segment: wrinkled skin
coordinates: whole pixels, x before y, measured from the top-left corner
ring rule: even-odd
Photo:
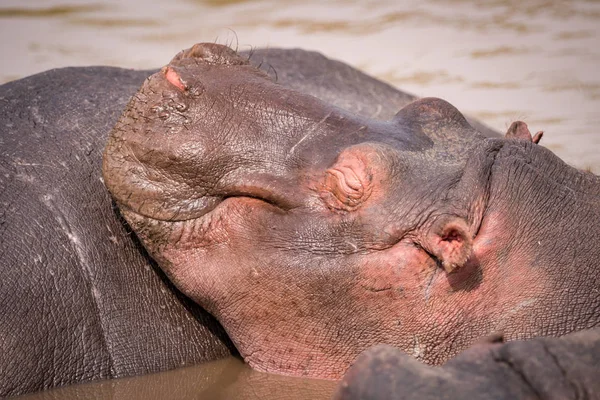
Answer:
[[[223,357],[235,351],[219,324],[205,311],[175,290],[159,271],[114,208],[101,180],[101,155],[109,133],[128,101],[151,72],[98,67],[54,70],[0,86],[0,272],[0,398],[89,380],[136,375],[168,369]],[[251,59],[281,84],[315,96],[366,117],[387,119],[415,98],[339,62],[330,60],[317,53],[295,50],[256,50]]]
[[[419,363],[398,349],[383,345],[372,348],[360,356],[341,382],[333,400],[430,400],[437,399],[458,400],[462,399],[527,400],[553,400],[600,399],[600,328],[569,334],[561,338],[548,338],[513,342],[505,344],[476,344],[448,362],[442,367],[436,368]]]
[[[559,335],[600,325],[598,257],[600,252],[600,178],[567,166],[551,152],[537,144],[542,134],[532,135],[522,121],[510,127],[505,138],[487,138],[471,126],[457,109],[441,99],[418,99],[386,119],[375,119],[279,84],[224,45],[200,44],[177,55],[170,64],[146,81],[112,131],[104,154],[103,177],[122,213],[152,256],[176,286],[219,320],[246,361],[257,370],[338,379],[360,352],[377,343],[390,344],[429,364],[441,364],[482,336],[501,331],[507,340]]]
[[[130,97],[149,74],[113,68],[69,68],[51,71],[0,86],[0,272],[0,398],[83,381],[149,373],[224,357],[235,351],[220,325],[205,311],[175,290],[161,274],[117,214],[101,180],[101,156],[107,135]]]

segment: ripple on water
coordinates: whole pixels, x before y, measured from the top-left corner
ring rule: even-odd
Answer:
[[[0,18],[39,18],[60,17],[77,14],[97,12],[106,10],[108,6],[101,4],[88,4],[86,5],[65,5],[46,7],[36,7],[28,8],[14,7],[0,8]]]

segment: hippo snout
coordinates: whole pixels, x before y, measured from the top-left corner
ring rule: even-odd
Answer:
[[[188,59],[198,59],[210,64],[233,65],[244,65],[249,63],[248,59],[241,56],[231,48],[213,43],[198,43],[188,49],[181,51],[172,59],[171,64]]]

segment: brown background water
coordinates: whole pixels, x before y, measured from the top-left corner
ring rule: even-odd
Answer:
[[[372,0],[368,1],[264,0],[176,0],[151,2],[142,0],[0,0],[0,83],[51,68],[72,65],[108,65],[144,69],[162,66],[178,51],[200,41],[231,43],[241,49],[256,47],[299,47],[318,50],[331,57],[345,61],[403,89],[421,96],[443,97],[462,111],[477,117],[502,132],[513,120],[520,119],[528,123],[532,131],[546,130],[542,144],[551,149],[572,165],[600,173],[600,133],[600,1],[496,0]]]
[[[320,51],[330,57],[342,60],[416,95],[441,97],[500,131],[505,131],[513,120],[525,120],[533,131],[546,130],[542,143],[574,166],[600,172],[600,1],[494,0],[372,0],[368,1],[264,0],[174,0],[153,2],[141,0],[0,0],[0,83],[52,68],[77,65],[109,65],[146,70],[163,65],[178,51],[200,41],[227,43],[244,50],[253,47],[299,47]],[[92,384],[44,393],[41,398],[185,398],[328,398],[333,386],[332,382],[295,379],[251,372],[237,360],[225,361],[144,377]]]

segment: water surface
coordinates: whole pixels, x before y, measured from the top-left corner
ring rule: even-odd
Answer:
[[[299,47],[321,51],[328,56],[345,61],[401,88],[421,96],[441,97],[503,132],[514,119],[526,120],[532,131],[545,130],[546,135],[542,143],[573,165],[600,173],[600,136],[597,131],[600,120],[600,1],[498,0],[425,0],[420,2],[388,0],[353,1],[275,0],[176,0],[160,2],[109,0],[1,0],[0,5],[0,46],[3,55],[0,67],[0,83],[54,67],[73,65],[108,65],[144,69],[162,66],[178,51],[200,41],[216,41],[244,49],[252,47]]]
[[[230,400],[327,400],[331,398],[336,386],[336,381],[296,378],[256,372],[235,357],[195,366],[165,372],[130,378],[108,380],[64,387],[19,397],[20,400],[65,400],[98,399],[139,400],[158,399],[181,400]]]

